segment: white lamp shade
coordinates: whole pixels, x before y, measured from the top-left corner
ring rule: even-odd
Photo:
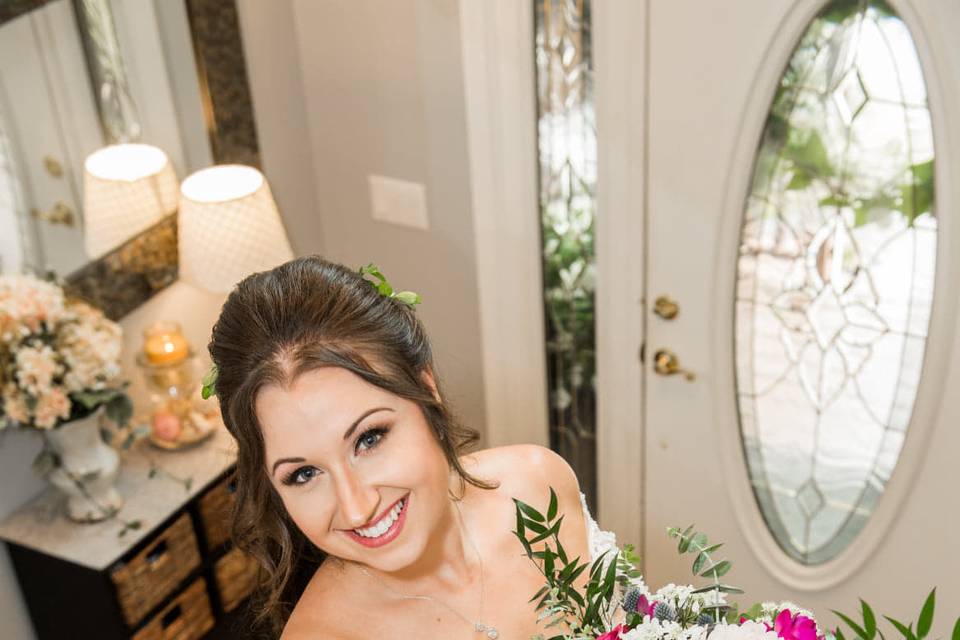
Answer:
[[[180,276],[187,281],[213,292],[226,293],[239,281],[252,273],[272,268],[294,257],[268,184],[262,173],[255,168],[242,165],[221,165],[197,171],[182,182],[179,215]]]
[[[144,144],[119,144],[106,147],[89,155],[84,164],[84,242],[89,258],[97,258],[177,210],[178,199],[178,182],[174,170],[165,153],[159,148]]]

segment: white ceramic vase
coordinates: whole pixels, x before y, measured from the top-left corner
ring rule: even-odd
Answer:
[[[48,476],[51,483],[68,496],[68,514],[71,519],[81,522],[95,522],[111,517],[123,504],[123,500],[113,485],[119,470],[119,454],[101,438],[100,427],[103,410],[99,409],[87,417],[63,424],[47,433],[50,442],[60,459],[60,464]]]

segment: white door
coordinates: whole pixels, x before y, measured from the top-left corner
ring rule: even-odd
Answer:
[[[641,462],[643,565],[649,585],[692,581],[690,556],[679,557],[664,529],[691,524],[727,546],[721,552],[734,563],[725,581],[748,590],[739,602],[787,599],[806,605],[832,626],[831,608],[854,613],[860,595],[890,616],[914,619],[929,589],[938,586],[939,616],[933,634],[946,635],[960,605],[960,561],[952,550],[960,536],[957,502],[960,396],[955,394],[960,358],[955,316],[960,269],[958,216],[960,127],[955,117],[960,91],[960,5],[954,0],[889,0],[914,39],[930,106],[925,117],[922,87],[910,73],[909,37],[881,7],[861,16],[849,41],[827,41],[830,52],[810,63],[829,79],[818,100],[782,99],[791,126],[809,128],[789,140],[791,157],[766,156],[753,168],[772,102],[803,35],[806,55],[816,57],[818,44],[807,30],[826,2],[812,0],[712,2],[697,0],[652,0],[644,6],[627,2],[596,3],[597,94],[600,155],[599,281],[628,284],[622,268],[602,254],[628,257],[639,243],[645,248],[645,306],[626,287],[599,294],[600,371],[616,371],[633,381],[638,402],[619,386],[601,424],[601,449],[615,465],[601,477],[601,524],[612,523],[625,538],[637,538],[614,508],[634,505],[625,474],[631,455]],[[922,173],[935,146],[935,218],[923,213]],[[667,349],[694,378],[656,373],[655,355]],[[629,337],[610,333],[645,326],[645,363],[640,365]],[[654,314],[654,299],[669,295],[680,311],[672,320]],[[912,191],[895,182],[876,183],[879,175],[899,176]],[[750,470],[741,425],[751,430]],[[832,73],[863,61],[861,74]],[[904,121],[891,127],[888,111],[898,109]],[[642,417],[642,438],[628,419],[632,416]],[[885,75],[882,65],[892,57],[900,65]],[[933,141],[924,132],[924,117],[932,119]],[[873,179],[875,194],[856,192]],[[618,452],[616,441],[638,445]],[[748,201],[753,217],[743,225]]]
[[[18,251],[8,235],[10,271],[26,265],[42,271],[50,269],[65,277],[87,261],[82,242],[82,162],[86,155],[103,144],[72,8],[69,2],[61,0],[4,24],[0,31],[0,126],[3,130],[3,174],[4,210],[0,215],[5,229],[23,229],[21,246]]]

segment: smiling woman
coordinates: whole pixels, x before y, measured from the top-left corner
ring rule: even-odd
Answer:
[[[259,558],[264,570],[262,614],[284,629],[284,638],[317,637],[352,638],[358,616],[367,616],[374,606],[378,618],[364,622],[366,633],[377,627],[401,637],[526,637],[538,631],[533,609],[515,596],[517,587],[534,593],[540,576],[524,557],[512,534],[514,499],[541,500],[555,486],[570,525],[566,545],[587,558],[587,539],[576,476],[559,456],[539,447],[521,446],[466,453],[478,440],[476,432],[458,423],[443,398],[428,338],[412,307],[395,297],[385,296],[360,274],[312,256],[245,279],[230,295],[214,328],[209,351],[219,371],[216,387],[225,422],[238,443],[238,482],[234,534],[237,544]],[[291,579],[296,573],[315,571],[292,613],[289,609]]]

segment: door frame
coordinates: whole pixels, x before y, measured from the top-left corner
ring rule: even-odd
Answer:
[[[474,226],[486,418],[485,443],[488,447],[531,442],[549,447],[541,246],[538,209],[536,77],[535,79],[533,3],[513,0],[458,0],[472,207]]]
[[[594,69],[594,89],[597,129],[598,159],[596,236],[597,274],[596,302],[598,507],[600,526],[617,534],[618,541],[643,549],[645,455],[644,420],[645,369],[641,359],[646,326],[647,113],[648,3],[631,0],[606,0],[592,4]],[[636,239],[628,244],[623,238]]]

